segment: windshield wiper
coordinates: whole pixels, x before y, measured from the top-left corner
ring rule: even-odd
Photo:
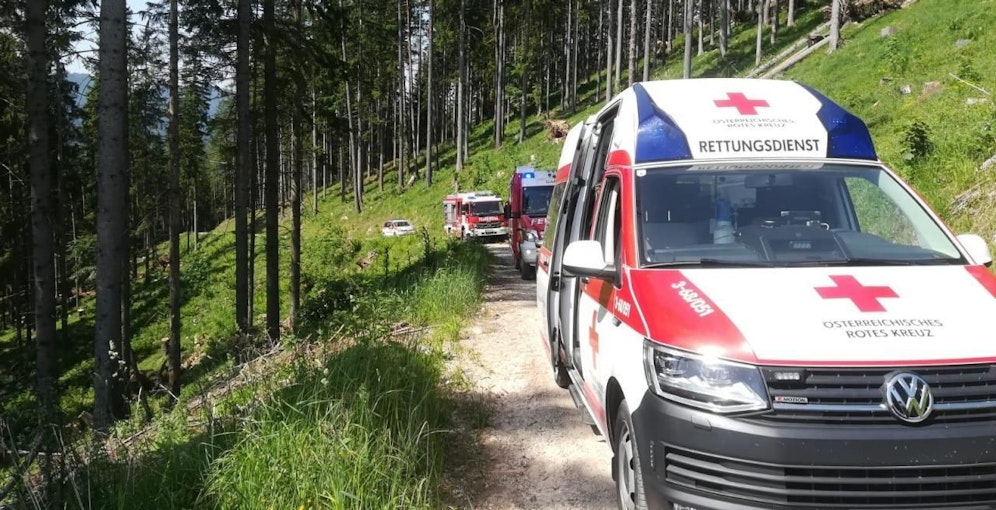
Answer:
[[[733,260],[727,260],[711,258],[703,258],[694,260],[662,262],[653,263],[642,266],[642,268],[684,267],[692,266],[699,267],[774,267],[780,263],[769,261],[755,261]]]
[[[919,265],[937,265],[958,264],[963,262],[959,259],[949,258],[925,259],[894,259],[863,257],[853,257],[845,259],[829,259],[820,262],[826,265],[839,266],[896,266]]]

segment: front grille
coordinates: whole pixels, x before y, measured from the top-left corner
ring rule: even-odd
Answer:
[[[881,507],[904,508],[929,508],[941,505],[976,505],[996,503],[996,464],[989,463],[964,466],[894,467],[782,466],[721,457],[664,445],[666,481],[683,488],[738,502],[782,506],[789,508],[868,508]]]
[[[805,368],[761,367],[774,405],[772,411],[752,418],[767,421],[810,423],[873,423],[895,424],[897,419],[884,407],[882,388],[888,374],[897,370],[886,368]],[[946,367],[901,368],[901,371],[919,374],[929,385],[934,397],[934,411],[928,421],[949,422],[996,420],[996,365],[962,365]],[[799,381],[777,380],[775,374],[780,372],[798,372],[801,376]],[[779,403],[776,397],[795,403]]]
[[[480,222],[475,225],[475,228],[480,229],[487,229],[498,228],[502,227],[501,222]]]

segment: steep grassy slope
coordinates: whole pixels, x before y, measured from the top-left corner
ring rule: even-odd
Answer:
[[[971,230],[992,241],[996,228],[996,216],[992,207],[993,179],[990,171],[978,171],[982,162],[996,154],[996,99],[988,94],[996,90],[996,13],[996,0],[920,0],[912,6],[846,29],[844,46],[831,56],[820,51],[789,71],[785,77],[814,86],[864,119],[869,125],[881,159],[894,167],[959,231]],[[967,207],[955,207],[956,197],[974,187]]]

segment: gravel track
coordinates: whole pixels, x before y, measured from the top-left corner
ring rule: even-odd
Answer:
[[[539,317],[535,302],[535,282],[522,280],[514,267],[508,244],[489,245],[497,261],[485,292],[483,309],[465,332],[456,362],[472,386],[471,392],[493,410],[492,420],[479,434],[480,455],[478,483],[482,484],[462,506],[483,509],[616,509],[611,471],[611,451],[602,437],[594,434],[591,426],[584,424],[567,391],[556,386],[539,335]]]

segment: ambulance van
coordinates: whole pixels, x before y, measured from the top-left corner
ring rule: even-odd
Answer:
[[[543,325],[541,333],[557,384],[568,389],[582,413],[613,449],[613,470],[620,508],[730,509],[996,508],[996,281],[986,267],[993,261],[986,241],[972,234],[954,235],[920,197],[878,158],[865,123],[813,89],[790,81],[704,79],[639,83],[624,91],[588,120],[573,127],[565,143],[538,262],[537,299]]]

